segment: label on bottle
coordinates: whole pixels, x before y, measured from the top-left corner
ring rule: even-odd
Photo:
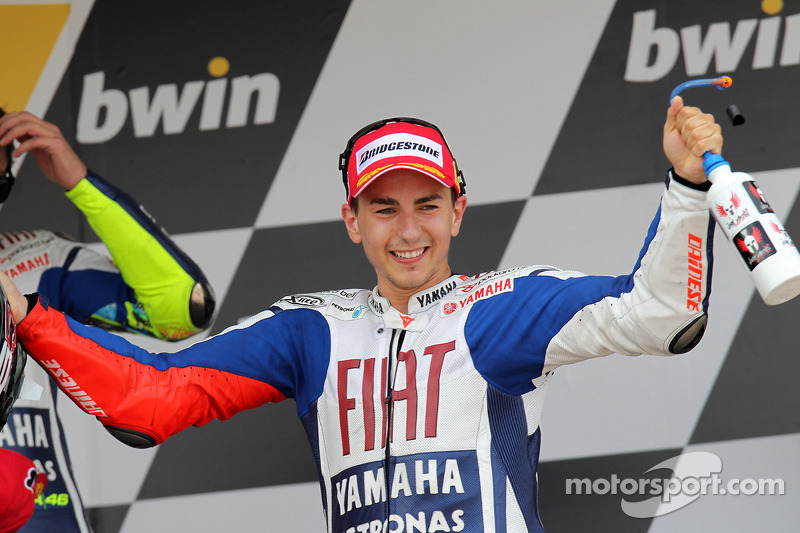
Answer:
[[[761,190],[750,175],[743,173],[730,173],[726,168],[716,173],[707,201],[713,216],[742,259],[758,291],[766,303],[770,305],[781,303],[800,294],[800,255],[780,220],[773,211]]]
[[[776,249],[759,220],[747,226],[733,237],[732,241],[740,254],[745,264],[751,271],[765,260],[776,253]]]

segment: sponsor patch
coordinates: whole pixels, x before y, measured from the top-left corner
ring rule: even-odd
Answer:
[[[758,212],[762,214],[773,213],[773,210],[767,201],[762,191],[755,181],[749,181],[742,184],[745,190],[750,197]]]
[[[496,279],[490,281],[473,284],[464,291],[460,287],[457,292],[465,295],[456,300],[447,300],[442,302],[440,307],[441,311],[441,316],[447,316],[451,315],[457,311],[476,302],[493,296],[501,293],[513,291],[513,284],[514,276],[507,276],[507,277]]]
[[[383,305],[372,296],[374,295],[370,295],[368,302],[376,314],[381,315],[385,314],[384,313]]]
[[[291,304],[309,307],[320,307],[326,303],[324,299],[316,295],[300,294],[285,297],[281,299],[282,302],[286,302]]]
[[[756,221],[733,237],[733,241],[745,262],[747,266],[751,271],[763,261],[776,253],[774,246],[760,222]]]
[[[341,290],[325,291],[321,291],[320,294],[328,294],[338,296],[348,300],[352,300],[362,289],[339,289]]]
[[[357,174],[361,174],[368,166],[384,159],[402,156],[418,157],[428,160],[442,168],[444,163],[442,145],[428,138],[407,133],[396,133],[383,136],[366,145],[356,153]]]
[[[442,298],[456,287],[457,283],[455,280],[447,284],[432,290],[421,293],[415,296],[418,307],[416,305],[415,308],[420,310]]]
[[[328,307],[325,314],[340,320],[356,320],[363,317],[368,309],[366,305],[358,305],[348,306],[342,305],[332,300]]]

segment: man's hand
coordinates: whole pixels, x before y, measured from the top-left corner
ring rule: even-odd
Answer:
[[[663,146],[664,152],[678,175],[697,184],[703,183],[706,179],[703,167],[703,154],[709,151],[716,154],[721,154],[723,139],[720,126],[715,121],[712,115],[703,113],[699,108],[684,105],[681,96],[676,96],[669,107],[663,133]]]
[[[0,269],[0,283],[11,306],[15,324],[19,324],[24,319],[27,314],[28,304],[27,298],[18,290],[16,286],[6,274]]]
[[[13,155],[18,157],[27,152],[32,153],[43,173],[52,181],[68,190],[76,186],[87,174],[87,168],[70,146],[61,133],[58,127],[42,120],[27,111],[9,113],[0,118],[0,146],[6,146],[15,140],[20,143]]]

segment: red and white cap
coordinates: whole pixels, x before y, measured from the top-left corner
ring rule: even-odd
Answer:
[[[38,472],[33,462],[22,454],[11,450],[0,449],[0,533],[15,532],[30,519],[34,510],[34,500],[43,490],[47,482],[46,474]]]
[[[347,161],[347,202],[351,203],[369,184],[388,171],[400,168],[406,168],[420,172],[434,179],[448,188],[454,188],[459,195],[463,193],[462,186],[455,161],[442,135],[435,127],[403,121],[395,121],[386,124],[357,138]]]

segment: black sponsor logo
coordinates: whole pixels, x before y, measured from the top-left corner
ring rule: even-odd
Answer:
[[[415,296],[420,306],[424,307],[432,303],[437,301],[456,287],[457,283],[454,281],[439,288],[417,296]]]
[[[384,310],[382,304],[376,301],[372,295],[371,295],[368,300],[369,305],[370,305],[375,312],[380,315],[384,314]]]
[[[363,316],[367,309],[366,305],[343,306],[332,300],[327,314],[330,314],[341,318],[342,315],[349,315],[349,319],[357,319]]]
[[[769,213],[773,213],[773,211],[766,199],[763,193],[754,180],[743,183],[744,189],[750,197],[758,212],[762,214]]]
[[[733,241],[749,269],[751,271],[763,261],[776,253],[774,246],[760,222],[756,221],[742,230],[741,232],[734,236]]]
[[[309,307],[319,307],[325,304],[325,300],[319,296],[303,294],[299,294],[297,295],[293,295],[286,297],[281,300],[287,302],[291,304]]]

